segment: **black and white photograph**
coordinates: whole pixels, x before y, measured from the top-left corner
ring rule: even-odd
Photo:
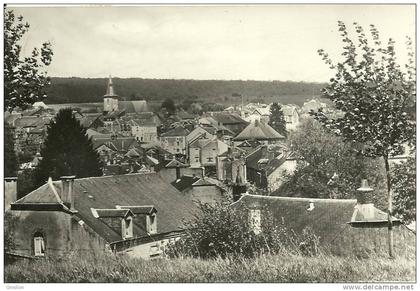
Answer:
[[[141,283],[277,283],[266,286],[277,290],[303,288],[318,290],[416,290],[416,63],[416,3],[270,3],[176,3],[147,4],[95,3],[6,3],[3,9],[3,181],[3,287],[8,289],[53,290],[75,283],[72,288],[90,289],[98,285],[85,283],[128,283],[117,288],[143,288]],[[172,288],[172,284],[152,284],[150,288]],[[112,290],[118,285],[108,284],[100,287]],[[189,288],[205,288],[207,284],[200,284]],[[247,284],[244,288],[264,287]]]

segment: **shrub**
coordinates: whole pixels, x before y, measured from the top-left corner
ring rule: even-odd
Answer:
[[[237,257],[251,258],[266,253],[277,253],[281,251],[285,251],[313,255],[318,253],[316,239],[312,243],[309,237],[301,236],[297,235],[281,226],[276,226],[268,212],[264,212],[264,218],[261,222],[261,232],[256,234],[253,230],[246,211],[230,207],[228,202],[220,202],[213,205],[205,204],[200,204],[200,211],[190,222],[186,223],[186,234],[178,241],[173,245],[168,247],[167,254],[171,257],[181,257],[186,256],[204,258],[211,258],[220,257],[224,258],[232,256]],[[305,245],[306,247],[299,249],[300,245]]]

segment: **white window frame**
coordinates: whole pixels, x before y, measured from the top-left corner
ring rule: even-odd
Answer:
[[[157,217],[155,213],[146,216],[146,220],[147,232],[150,234],[156,234],[157,232]]]
[[[33,237],[34,245],[34,256],[37,257],[41,257],[45,256],[45,244],[44,237],[42,236],[35,236]]]
[[[132,238],[133,236],[133,219],[130,215],[129,217],[122,219],[122,238],[125,239]]]

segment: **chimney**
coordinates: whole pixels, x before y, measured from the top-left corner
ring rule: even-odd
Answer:
[[[372,201],[372,196],[373,188],[369,187],[367,179],[363,179],[361,183],[361,187],[357,189],[357,195],[356,193],[357,201],[357,205],[355,206],[366,221],[367,220],[374,219],[375,215],[375,209],[374,205]]]
[[[5,177],[4,180],[4,211],[6,211],[10,209],[10,205],[17,200],[17,177]]]
[[[74,195],[73,188],[75,176],[64,176],[60,177],[62,183],[62,187],[61,198],[66,205],[71,209],[69,210],[75,210]]]

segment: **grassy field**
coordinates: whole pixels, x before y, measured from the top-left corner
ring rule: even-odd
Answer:
[[[306,257],[299,255],[285,254],[283,255],[263,255],[255,259],[223,259],[203,260],[190,258],[166,259],[160,259],[152,261],[146,261],[119,256],[107,255],[74,256],[57,259],[45,259],[33,261],[21,261],[5,266],[5,283],[66,282],[165,282],[274,282],[278,283],[313,282],[415,282],[415,260],[399,258],[394,260],[383,258],[358,259],[354,257],[319,256],[315,257]]]

